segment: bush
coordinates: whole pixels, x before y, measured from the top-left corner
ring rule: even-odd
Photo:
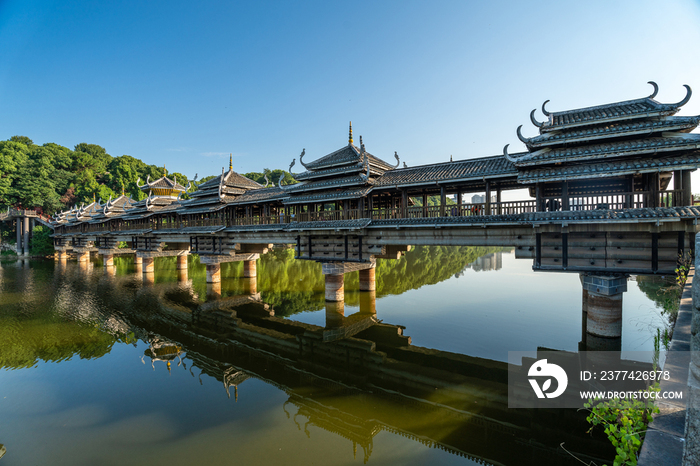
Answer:
[[[30,252],[32,255],[47,256],[54,254],[53,240],[50,236],[51,230],[47,227],[40,225],[36,225],[33,230],[33,235],[30,246]]]

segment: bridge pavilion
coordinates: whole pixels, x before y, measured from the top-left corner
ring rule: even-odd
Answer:
[[[255,260],[275,244],[293,244],[298,258],[321,262],[326,279],[326,300],[343,301],[343,273],[359,270],[361,289],[373,290],[376,258],[395,259],[412,244],[515,246],[518,257],[532,257],[534,269],[584,273],[584,293],[615,295],[626,289],[626,274],[673,274],[679,253],[693,247],[700,210],[693,206],[690,172],[700,167],[700,134],[690,132],[700,124],[700,116],[676,116],[691,97],[691,88],[680,102],[669,104],[655,100],[658,87],[653,82],[654,92],[647,97],[580,109],[550,112],[543,103],[544,122],[529,114],[538,135],[526,138],[520,126],[516,132],[526,150],[510,153],[507,145],[500,155],[410,167],[400,167],[398,154],[394,166],[367,151],[360,137],[360,147],[354,146],[351,128],[348,144],[307,164],[303,150],[299,161],[306,171],[293,175],[298,183],[277,186],[261,185],[234,172],[231,168],[181,199],[187,189],[165,176],[139,187],[149,196],[138,203],[123,196],[104,205],[99,202],[56,215],[54,241],[60,258],[72,250],[82,257],[94,250],[108,258],[117,253],[134,253],[146,274],[152,272],[154,257],[178,255],[178,268],[185,269],[187,254],[196,253],[207,267],[207,281],[219,282],[221,262],[244,261],[245,276],[255,278]],[[518,201],[502,201],[502,191],[526,188],[529,195]],[[484,193],[484,203],[464,203],[463,196],[469,193]],[[428,205],[428,196],[439,196],[439,205]],[[117,248],[117,242],[126,242],[129,248]],[[613,313],[621,310],[615,303]]]

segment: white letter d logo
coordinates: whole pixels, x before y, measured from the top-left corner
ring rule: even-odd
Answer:
[[[538,398],[555,398],[561,395],[565,390],[568,383],[568,378],[565,371],[559,366],[555,364],[551,364],[547,363],[547,359],[543,359],[535,362],[530,368],[528,372],[529,377],[537,376],[544,377],[549,377],[544,382],[541,389],[536,379],[528,379]],[[557,383],[557,387],[555,391],[547,394],[547,390],[551,387],[552,378],[556,379]]]

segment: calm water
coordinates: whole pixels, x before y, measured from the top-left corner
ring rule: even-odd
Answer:
[[[241,279],[242,264],[225,264],[221,287],[206,286],[203,266],[191,256],[187,279],[178,276],[174,259],[157,259],[154,284],[134,273],[131,259],[118,259],[114,273],[106,273],[99,262],[87,269],[47,261],[1,262],[0,270],[0,442],[8,449],[0,464],[206,464],[479,464],[577,464],[557,446],[562,442],[583,458],[611,458],[604,440],[584,434],[587,426],[580,413],[563,410],[507,410],[503,368],[509,351],[549,348],[576,352],[581,338],[581,290],[578,274],[533,273],[530,260],[516,260],[511,251],[492,253],[482,248],[417,247],[400,260],[379,262],[376,295],[358,292],[358,274],[346,275],[345,326],[376,316],[382,323],[351,338],[324,345],[319,339],[325,327],[333,327],[343,320],[336,305],[326,308],[320,265],[294,260],[292,250],[275,251],[259,260],[257,282]],[[655,331],[666,321],[657,305],[631,280],[624,296],[622,350],[652,350]]]

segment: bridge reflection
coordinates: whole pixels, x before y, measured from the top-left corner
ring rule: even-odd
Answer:
[[[147,343],[157,338],[187,353],[180,368],[174,364],[171,370],[187,370],[196,378],[210,376],[222,383],[226,395],[244,403],[246,380],[257,379],[274,386],[288,395],[282,408],[292,423],[309,436],[314,435],[312,426],[347,439],[354,453],[369,462],[377,435],[384,431],[485,464],[577,464],[558,446],[562,442],[581,459],[598,461],[611,455],[605,440],[575,435],[586,430],[585,416],[573,410],[508,410],[507,363],[413,345],[403,326],[381,322],[374,291],[359,292],[360,311],[346,316],[343,302],[326,302],[326,325],[312,325],[276,315],[274,306],[264,300],[255,279],[229,280],[200,289],[190,280],[168,283],[150,283],[129,275],[103,273],[98,267],[88,271],[69,267],[58,274],[62,287],[91,291],[102,308],[114,310],[113,315],[94,315],[94,319],[118,319],[120,332],[134,334]],[[149,349],[156,370],[169,358]]]

